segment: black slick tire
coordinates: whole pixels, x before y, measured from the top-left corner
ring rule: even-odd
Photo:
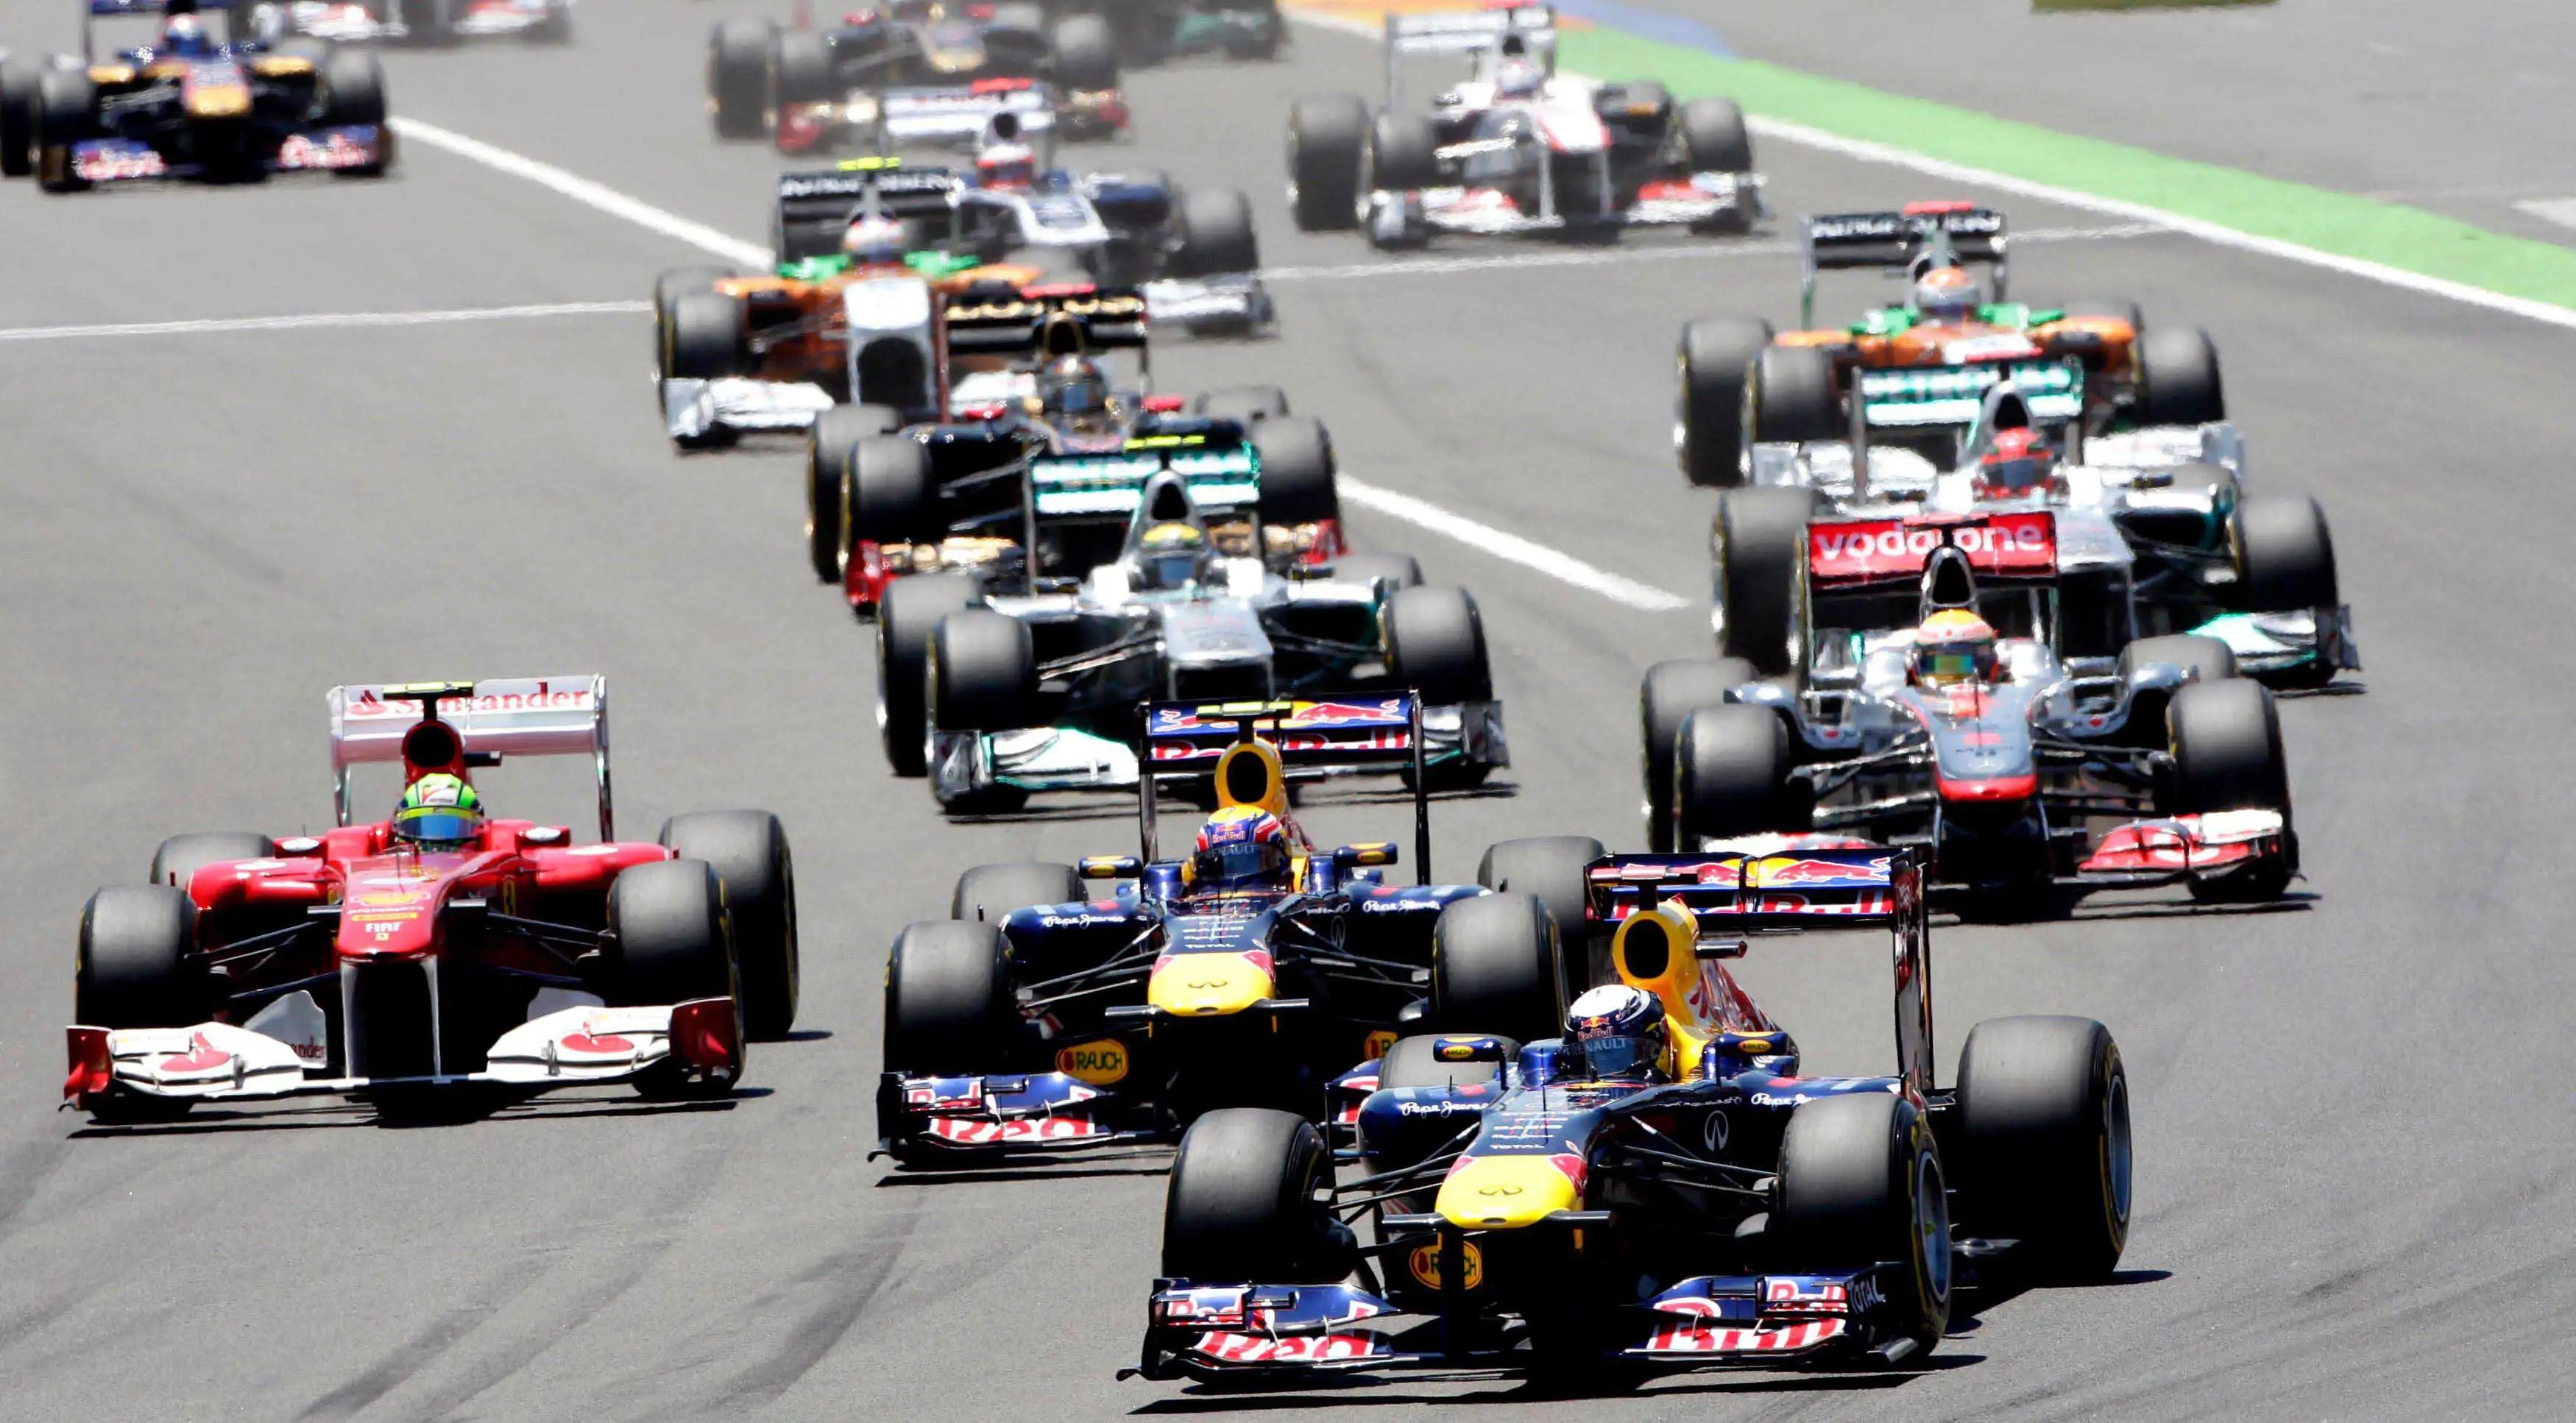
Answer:
[[[1452,588],[1419,587],[1400,590],[1384,607],[1382,635],[1390,673],[1403,685],[1418,691],[1425,705],[1451,705],[1492,700],[1493,690],[1486,641],[1477,604],[1465,591]]]
[[[955,1075],[1006,1070],[1017,1024],[1009,972],[1009,946],[996,925],[948,920],[913,923],[900,931],[888,965],[885,1013],[885,1068],[920,1075]]]
[[[179,835],[163,840],[153,857],[148,878],[151,884],[173,886],[185,894],[196,873],[210,864],[270,858],[278,852],[274,840],[255,832],[211,832]]]
[[[1730,490],[1721,495],[1714,523],[1712,546],[1714,594],[1723,616],[1719,650],[1726,656],[1745,660],[1763,677],[1794,677],[1803,672],[1807,526],[1817,507],[1814,491],[1793,487],[1756,487]]]
[[[931,638],[928,673],[933,727],[952,732],[1000,732],[1035,725],[1038,681],[1032,632],[1026,621],[987,609],[973,608],[949,614],[935,629]]]
[[[999,926],[1009,914],[1025,907],[1062,905],[1083,899],[1081,883],[1072,865],[1047,862],[1008,862],[975,866],[961,875],[952,894],[951,919]]]
[[[810,564],[819,581],[831,584],[842,579],[848,550],[844,499],[850,483],[857,445],[894,427],[895,415],[884,407],[871,405],[835,406],[821,413],[808,433],[806,468],[807,518],[805,528]]]
[[[1420,115],[1383,109],[1370,118],[1364,182],[1365,188],[1381,191],[1412,191],[1436,185],[1438,177],[1436,154],[1439,138],[1429,121]]]
[[[212,983],[195,951],[197,909],[184,892],[167,884],[105,887],[92,895],[82,911],[76,960],[74,1017],[78,1024],[110,1028],[183,1027],[206,1021],[212,1010]]]
[[[1843,438],[1846,432],[1837,377],[1830,353],[1814,347],[1782,346],[1761,350],[1752,364],[1745,405],[1744,438],[1748,443],[1828,441]]]
[[[1641,761],[1644,781],[1649,853],[1672,853],[1676,847],[1674,769],[1680,730],[1692,712],[1725,704],[1729,691],[1760,679],[1751,662],[1741,658],[1703,658],[1666,661],[1650,667],[1640,686]]]
[[[1754,169],[1752,146],[1744,116],[1738,104],[1719,96],[1703,96],[1686,101],[1675,112],[1674,119],[1687,171],[1750,174]]]
[[[1107,19],[1095,14],[1071,14],[1056,23],[1050,36],[1054,53],[1054,76],[1060,86],[1076,93],[1110,91],[1119,87],[1120,74],[1115,37]]]
[[[1973,1027],[1961,1054],[1957,1092],[1957,1170],[1962,1226],[1982,1236],[2019,1241],[2004,1263],[2035,1283],[2092,1283],[2109,1277],[2125,1248],[2131,1215],[2130,1111],[2124,1065],[2110,1032],[2098,1022],[2075,1017],[2029,1016],[1987,1020]]]
[[[26,177],[33,173],[41,70],[29,60],[13,58],[0,62],[0,177]]]
[[[2246,612],[2280,612],[2336,609],[2341,602],[2334,549],[2326,518],[2317,502],[2309,496],[2261,495],[2248,498],[2238,508],[2230,532],[2238,580],[2237,604]]]
[[[92,135],[97,129],[98,93],[86,70],[54,68],[43,71],[38,78],[35,131],[37,180],[42,191],[59,194],[86,190],[92,185],[72,172],[71,145]]]
[[[1174,1161],[1167,1193],[1159,1273],[1171,1278],[1246,1283],[1332,1283],[1346,1276],[1354,1264],[1347,1231],[1339,1230],[1314,1197],[1332,1181],[1331,1154],[1317,1128],[1294,1113],[1262,1108],[1225,1108],[1206,1113],[1188,1128]]]
[[[733,19],[716,24],[709,36],[706,82],[709,115],[716,137],[732,141],[756,140],[764,136],[769,125],[770,59],[773,27],[763,20]]]
[[[1283,527],[1339,518],[1337,470],[1330,438],[1323,424],[1313,419],[1282,414],[1257,421],[1247,431],[1259,458],[1259,509],[1264,525]]]
[[[1693,712],[1685,719],[1675,740],[1675,850],[1682,853],[1706,841],[1798,830],[1803,819],[1786,779],[1791,763],[1786,719],[1768,707],[1727,703]]]
[[[896,433],[882,433],[858,440],[840,501],[845,524],[838,539],[840,560],[845,564],[861,543],[888,544],[936,543],[942,534],[936,516],[937,490],[929,454],[923,443]]]
[[[635,1085],[644,1095],[666,1097],[721,1097],[730,1094],[747,1056],[743,993],[722,886],[713,868],[704,861],[676,859],[630,866],[612,884],[607,902],[607,929],[617,946],[618,964],[613,993],[625,1005],[672,1005],[720,996],[730,998],[734,1012],[733,1038],[738,1054],[734,1071],[683,1079],[674,1060],[667,1071],[638,1078]]]
[[[669,306],[669,319],[664,328],[665,348],[662,367],[672,379],[713,380],[743,374],[749,359],[747,311],[741,299],[714,291],[694,291],[679,295]]]
[[[1782,1259],[1801,1269],[1842,1271],[1890,1261],[1910,1266],[1886,1291],[1895,1319],[1891,1332],[1911,1345],[1900,1362],[1918,1359],[1936,1345],[1946,1329],[1950,1305],[1952,1266],[1946,1180],[1929,1125],[1902,1096],[1872,1091],[1812,1099],[1795,1107],[1783,1136],[1768,1235],[1778,1240]]]
[[[2195,328],[2158,328],[2141,334],[2136,347],[2137,423],[2144,426],[2198,425],[2226,420],[2226,409],[2218,355],[2208,334]]]
[[[1602,842],[1589,836],[1560,835],[1509,840],[1489,846],[1478,865],[1476,883],[1494,891],[1525,893],[1538,898],[1556,929],[1565,974],[1564,997],[1569,1002],[1589,987],[1608,982],[1608,940],[1603,939],[1596,956],[1592,951],[1588,917],[1587,867],[1608,853]]]
[[[1181,212],[1184,245],[1174,260],[1176,276],[1201,276],[1257,272],[1261,264],[1251,202],[1241,190],[1227,188],[1192,191],[1184,195]]]
[[[801,993],[801,963],[792,854],[784,829],[775,815],[758,809],[684,813],[665,822],[656,840],[682,861],[701,861],[713,869],[721,887],[738,967],[746,1029],[753,1038],[772,1039],[785,1036],[793,1027]]]
[[[1355,225],[1370,117],[1364,102],[1354,95],[1338,94],[1300,99],[1292,110],[1287,139],[1292,208],[1297,227],[1308,232],[1348,230]]]
[[[895,775],[916,778],[925,774],[928,725],[927,672],[932,635],[948,614],[975,607],[982,599],[976,581],[959,573],[901,577],[889,584],[878,614],[877,663],[877,716],[884,752]]]
[[[1563,977],[1555,921],[1535,894],[1510,891],[1457,900],[1444,907],[1433,931],[1430,1016],[1449,1031],[1501,1033],[1526,1041],[1554,1035],[1561,1027]]]
[[[1683,471],[1695,487],[1732,488],[1741,483],[1746,389],[1754,362],[1769,348],[1774,334],[1769,321],[1751,317],[1727,316],[1692,321],[1684,328],[1678,349],[1677,454]]]

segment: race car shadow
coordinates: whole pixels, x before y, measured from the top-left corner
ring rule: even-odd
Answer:
[[[2359,681],[2337,681],[2318,687],[2274,688],[2274,697],[2278,700],[2302,700],[2316,698],[2339,698],[2366,695],[2369,684]]]
[[[2123,898],[2107,899],[2078,887],[2060,887],[2046,897],[1980,903],[1964,892],[1944,892],[1935,902],[1936,925],[1997,927],[2048,923],[2306,913],[2321,897],[2308,891],[2292,891],[2275,900],[2232,903],[2207,903],[2172,897],[2153,899]],[[2167,891],[2125,891],[2131,895]]]
[[[1012,1165],[946,1167],[899,1165],[876,1181],[876,1187],[1062,1180],[1169,1175],[1173,1159],[1170,1148],[1148,1145],[1115,1155],[1087,1156],[1034,1154],[1016,1158]]]
[[[1501,1383],[1509,1386],[1481,1392],[1444,1395],[1412,1391],[1385,1377],[1356,1376],[1305,1383],[1295,1392],[1256,1392],[1193,1384],[1180,1397],[1160,1399],[1131,1410],[1131,1415],[1183,1415],[1398,1406],[1522,1405],[1585,1398],[1676,1398],[1701,1394],[1833,1393],[1889,1390],[1900,1387],[1915,1377],[1984,1363],[1982,1355],[1937,1354],[1916,1367],[1880,1372],[1828,1372],[1691,1376],[1686,1373],[1641,1373],[1579,1389],[1503,1377],[1491,1371],[1433,1372],[1410,1374],[1403,1382],[1414,1384]]]
[[[2133,903],[2082,901],[2069,906],[2059,918],[2083,922],[2138,919],[2224,917],[2308,912],[2322,897],[2308,891],[2294,891],[2276,900],[2250,903],[2201,903],[2188,900],[2162,900]]]
[[[125,1124],[91,1123],[67,1133],[70,1140],[114,1139],[358,1128],[398,1130],[534,1121],[559,1121],[598,1117],[649,1117],[734,1110],[742,1102],[771,1095],[772,1088],[746,1086],[723,1099],[677,1100],[555,1097],[448,1102],[433,1108],[416,1106],[387,1111],[359,1101],[248,1111],[197,1111],[184,1118],[160,1122]]]

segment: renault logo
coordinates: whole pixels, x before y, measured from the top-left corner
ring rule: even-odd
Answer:
[[[1516,1196],[1522,1193],[1523,1187],[1516,1185],[1502,1184],[1500,1185],[1489,1185],[1479,1188],[1478,1194],[1482,1196]]]

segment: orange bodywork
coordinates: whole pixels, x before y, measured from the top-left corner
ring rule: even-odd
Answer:
[[[1840,365],[1870,368],[1904,368],[1961,364],[1954,349],[1961,344],[2022,338],[2036,349],[2031,354],[2044,358],[2073,356],[2082,359],[2089,370],[2125,373],[2131,369],[2136,332],[2127,321],[2112,317],[2071,317],[2022,329],[1984,323],[1920,324],[1890,335],[1861,335],[1847,328],[1781,332],[1773,339],[1776,345],[1809,347],[1830,350]]]

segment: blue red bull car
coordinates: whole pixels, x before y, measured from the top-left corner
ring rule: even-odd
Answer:
[[[1823,1364],[1889,1367],[1920,1359],[1942,1339],[1958,1289],[2007,1271],[2029,1280],[2097,1280],[2113,1269],[2128,1240],[2131,1150],[2126,1077],[2109,1031],[2086,1018],[2034,1017],[1988,1020],[1969,1033],[1955,1086],[1935,1086],[1924,853],[1875,845],[1778,857],[1746,854],[1603,856],[1583,868],[1583,935],[1606,939],[1618,981],[1652,996],[1664,1011],[1661,1060],[1607,1079],[1591,1070],[1580,1041],[1444,1031],[1406,1036],[1386,1053],[1356,1114],[1356,1150],[1336,1156],[1316,1127],[1288,1113],[1242,1108],[1203,1115],[1183,1139],[1173,1171],[1141,1362],[1123,1376],[1293,1387],[1351,1370],[1508,1368],[1598,1382],[1606,1371]],[[1898,1071],[1889,1075],[1809,1076],[1791,1035],[1760,1009],[1724,966],[1757,942],[1765,953],[1796,953],[1801,930],[1866,926],[1892,930]]]
[[[1310,721],[1284,732],[1293,704],[1156,704],[1142,709],[1159,748],[1186,747],[1192,755],[1147,756],[1139,793],[1142,854],[1086,858],[1080,866],[1029,864],[978,866],[959,880],[949,920],[908,925],[893,946],[887,984],[885,1065],[878,1102],[880,1148],[906,1164],[941,1165],[1172,1139],[1201,1111],[1255,1102],[1320,1119],[1331,1084],[1416,1022],[1473,1022],[1543,1033],[1563,1002],[1554,923],[1532,895],[1431,882],[1419,708],[1405,697],[1394,733],[1367,717],[1343,727]],[[1414,771],[1417,884],[1387,885],[1381,871],[1399,858],[1395,843],[1314,846],[1289,814],[1287,785],[1350,769],[1398,769]],[[1176,780],[1212,789],[1221,833],[1231,812],[1257,811],[1277,822],[1288,853],[1268,880],[1224,882],[1200,870],[1198,857],[1158,854],[1157,787]]]

